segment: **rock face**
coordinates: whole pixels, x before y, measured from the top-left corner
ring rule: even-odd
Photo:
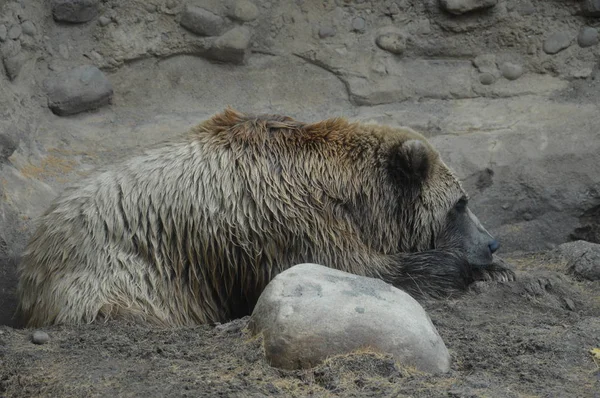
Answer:
[[[497,0],[440,0],[441,7],[450,13],[458,15],[473,11],[492,7],[497,4]]]
[[[260,297],[251,318],[249,326],[254,334],[263,333],[265,353],[272,366],[288,369],[312,367],[329,356],[348,353],[360,349],[369,348],[386,353],[391,353],[400,363],[433,373],[449,371],[450,358],[444,343],[422,307],[409,295],[377,279],[362,277],[314,264],[301,264],[284,271],[271,281]]]
[[[111,102],[113,92],[112,85],[103,73],[95,66],[81,66],[57,74],[49,79],[47,83],[48,104],[51,110],[58,115],[62,116],[74,114],[95,109]]]
[[[188,30],[196,34],[203,36],[217,36],[222,32],[224,21],[221,17],[205,9],[191,5],[187,5],[181,17],[181,25]]]
[[[576,241],[560,245],[557,250],[559,253],[567,262],[570,272],[582,278],[595,281],[600,280],[600,244],[583,241]]]
[[[99,0],[52,0],[52,15],[56,21],[75,23],[81,23],[90,21],[97,16]]]

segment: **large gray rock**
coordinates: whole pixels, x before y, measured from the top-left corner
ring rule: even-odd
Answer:
[[[493,7],[497,4],[497,0],[440,0],[441,7],[450,13],[458,15],[477,10],[482,9]]]
[[[299,264],[285,271],[274,278],[262,293],[251,317],[249,326],[254,334],[263,333],[266,358],[272,366],[288,369],[312,367],[330,356],[348,353],[365,348],[391,354],[401,363],[428,372],[448,372],[450,363],[449,353],[427,314],[416,300],[406,293],[378,279],[362,277],[314,264]]]
[[[562,244],[557,249],[558,253],[567,261],[567,266],[572,273],[582,278],[590,280],[600,280],[600,244],[583,241],[576,241]]]
[[[251,40],[251,31],[247,28],[243,26],[239,26],[232,29],[227,32],[220,37],[216,39],[212,46],[206,54],[208,58],[218,61],[236,64],[243,64],[248,54],[248,51]]]
[[[180,24],[189,31],[202,36],[217,36],[222,32],[224,24],[223,18],[203,8],[191,5],[187,5],[182,14]]]
[[[53,18],[57,21],[75,23],[82,23],[90,21],[98,15],[98,10],[99,0],[52,0],[52,10]]]
[[[110,103],[113,93],[112,85],[105,75],[95,66],[84,65],[55,74],[46,82],[49,108],[56,114],[61,116],[74,114],[95,109]]]

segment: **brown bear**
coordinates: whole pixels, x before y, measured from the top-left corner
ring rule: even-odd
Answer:
[[[379,278],[418,296],[443,297],[465,290],[477,273],[492,279],[512,279],[512,272],[491,261],[498,245],[467,207],[467,196],[460,183],[423,136],[409,129],[359,123],[337,118],[309,124],[278,115],[250,116],[228,109],[193,128],[187,134],[87,178],[63,192],[44,215],[19,264],[18,311],[26,326],[88,323],[98,319],[121,317],[163,325],[186,325],[221,322],[250,313],[264,287],[278,273],[298,263],[317,263],[355,274]]]

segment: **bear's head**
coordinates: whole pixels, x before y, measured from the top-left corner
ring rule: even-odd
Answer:
[[[383,164],[389,180],[394,188],[395,200],[395,216],[399,218],[398,223],[409,229],[402,234],[401,251],[411,252],[435,249],[442,250],[457,250],[463,253],[470,264],[474,267],[486,267],[492,263],[492,256],[499,248],[499,243],[483,226],[469,208],[467,194],[450,168],[444,163],[439,154],[423,136],[408,128],[397,129],[381,126],[368,126],[375,134],[384,138]]]

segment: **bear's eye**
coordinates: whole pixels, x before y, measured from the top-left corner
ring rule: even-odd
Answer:
[[[458,211],[464,211],[466,208],[468,202],[466,198],[462,197],[464,198],[459,199],[457,203],[455,205],[455,209]]]

